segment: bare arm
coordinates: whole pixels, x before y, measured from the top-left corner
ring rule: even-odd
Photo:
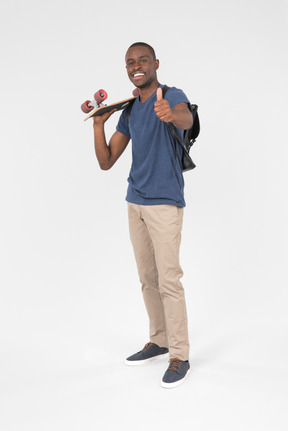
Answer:
[[[162,90],[160,87],[157,91],[157,100],[154,107],[156,115],[161,121],[170,122],[176,127],[180,129],[185,130],[191,128],[193,124],[193,117],[191,112],[188,107],[187,103],[178,103],[172,110],[167,100],[162,98]]]
[[[99,163],[101,169],[106,170],[110,169],[115,163],[124,151],[127,146],[130,139],[129,137],[117,131],[113,134],[108,144],[107,145],[104,128],[104,125],[107,120],[115,111],[110,112],[94,118],[94,144],[96,156]]]
[[[178,103],[171,111],[172,115],[171,116],[171,121],[175,127],[180,128],[178,129],[186,130],[192,127],[193,123],[193,116],[186,103]]]

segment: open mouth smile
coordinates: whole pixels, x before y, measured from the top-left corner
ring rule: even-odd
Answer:
[[[135,73],[134,75],[133,73],[133,78],[136,79],[140,79],[144,76],[146,75],[143,73]]]

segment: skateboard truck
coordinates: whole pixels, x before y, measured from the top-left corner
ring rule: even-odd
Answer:
[[[102,89],[100,89],[94,94],[94,98],[92,101],[88,100],[84,102],[81,106],[81,110],[85,113],[87,114],[91,112],[93,110],[102,106],[106,106],[102,103],[105,102],[103,101],[107,99],[108,95],[106,91]]]

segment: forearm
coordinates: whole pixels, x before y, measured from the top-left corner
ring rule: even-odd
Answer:
[[[104,123],[94,123],[93,128],[94,126],[94,143],[95,153],[101,169],[105,170],[109,169],[109,161],[111,157],[111,152],[110,148],[107,144],[105,134],[104,127]]]
[[[181,110],[177,109],[178,110],[172,109],[171,112],[171,121],[170,121],[175,127],[180,129],[182,130],[186,130],[192,127],[193,123],[193,118],[192,114],[189,110],[185,109]]]

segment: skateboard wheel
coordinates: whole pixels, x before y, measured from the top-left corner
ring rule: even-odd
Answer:
[[[134,97],[137,97],[139,95],[139,91],[138,88],[136,88],[132,91],[134,92],[132,93]]]
[[[98,90],[94,95],[94,98],[98,105],[102,102],[107,99],[108,95],[106,91],[102,89]]]
[[[89,105],[91,102],[92,101],[88,100],[86,101],[81,105],[81,109],[84,113],[88,114],[90,112],[94,109],[93,106],[89,106]]]

